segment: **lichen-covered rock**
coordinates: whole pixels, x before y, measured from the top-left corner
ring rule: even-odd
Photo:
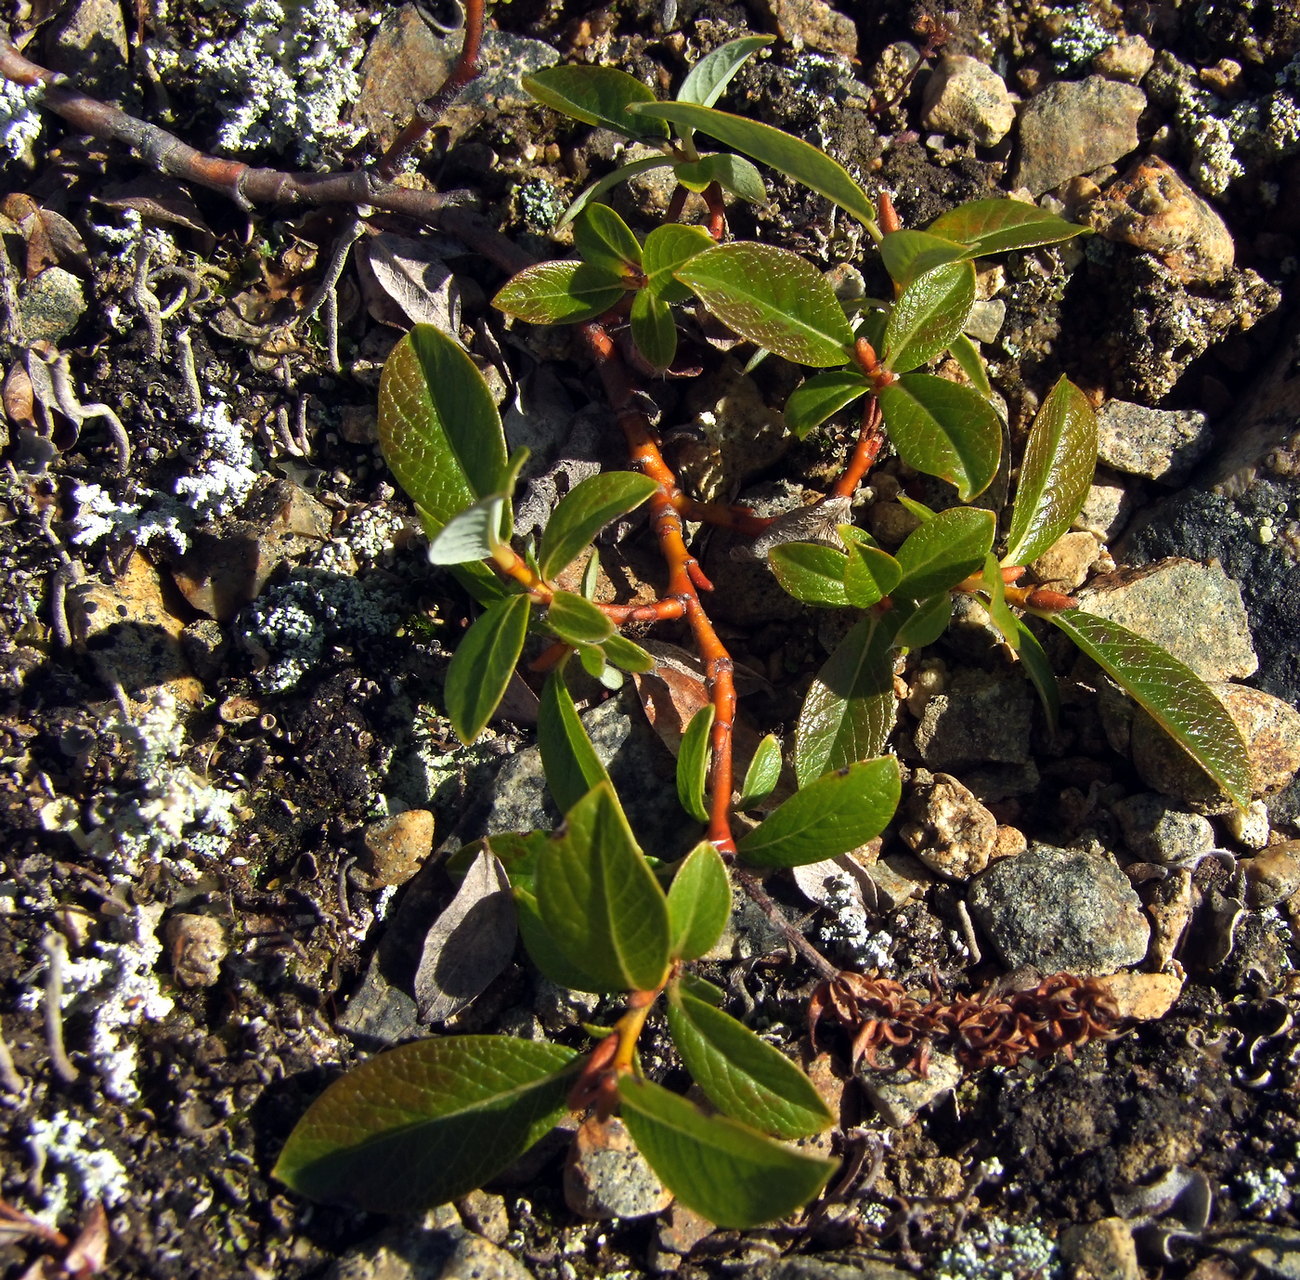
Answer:
[[[1188,861],[1206,853],[1214,847],[1214,831],[1208,820],[1201,815],[1176,807],[1158,795],[1144,793],[1122,800],[1113,810],[1120,822],[1128,848],[1136,858],[1165,865],[1172,865]]]
[[[1118,471],[1158,480],[1167,485],[1181,484],[1210,449],[1212,435],[1206,415],[1198,410],[1160,410],[1120,400],[1110,400],[1098,415],[1098,460]]]

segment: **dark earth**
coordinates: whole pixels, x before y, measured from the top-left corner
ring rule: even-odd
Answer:
[[[562,1138],[551,1138],[488,1188],[419,1222],[309,1205],[269,1177],[286,1136],[321,1089],[371,1052],[424,1033],[408,992],[423,936],[453,894],[445,857],[486,832],[554,826],[530,740],[537,695],[522,678],[480,742],[462,748],[441,711],[442,675],[475,606],[422,552],[424,537],[375,444],[379,366],[413,319],[452,325],[498,392],[510,442],[527,441],[536,510],[622,452],[596,378],[567,332],[507,324],[488,304],[509,273],[455,231],[371,210],[330,294],[329,266],[350,230],[339,210],[248,210],[44,116],[44,129],[0,154],[0,355],[4,380],[0,529],[0,985],[1,1264],[10,1277],[708,1276],[1239,1277],[1300,1275],[1300,1029],[1300,870],[1284,870],[1278,892],[1242,897],[1241,868],[1253,851],[1300,837],[1295,787],[1268,796],[1265,840],[1242,846],[1214,813],[1216,855],[1158,868],[1125,844],[1114,806],[1151,788],[1107,734],[1096,675],[1060,651],[1065,726],[1053,742],[1037,708],[1018,782],[980,760],[952,771],[1028,841],[1103,849],[1127,871],[1152,918],[1176,899],[1186,930],[1134,969],[1175,975],[1173,1006],[1074,1056],[971,1073],[900,1128],[878,1118],[829,1027],[822,1075],[845,1120],[832,1148],[847,1161],[828,1198],[770,1230],[712,1232],[676,1211],[588,1222],[565,1205]],[[1135,149],[1028,194],[1081,222],[1104,187],[1142,157],[1161,156],[1208,201],[1230,233],[1234,260],[1214,278],[1191,278],[1166,251],[1107,236],[1001,259],[1004,317],[982,347],[1015,443],[1061,372],[1095,398],[1207,414],[1201,458],[1174,484],[1111,471],[1129,512],[1104,531],[1116,563],[1216,559],[1242,592],[1260,670],[1246,681],[1294,706],[1300,698],[1300,468],[1296,284],[1300,261],[1300,10],[1282,0],[1130,0],[1056,7],[1018,0],[608,4],[512,0],[490,14],[487,68],[422,148],[410,184],[450,192],[533,260],[568,253],[546,234],[571,198],[617,163],[616,139],[528,102],[518,74],[556,60],[619,66],[667,94],[701,55],[746,30],[780,37],[738,76],[719,105],[811,140],[894,201],[904,226],[920,227],[961,201],[1017,190],[1031,158],[1017,128],[984,145],[927,125],[925,87],[943,55],[969,55],[998,73],[1023,105],[1051,85],[1084,80],[1114,46],[1151,53]],[[226,59],[266,5],[22,0],[4,13],[23,55],[202,149],[273,167],[334,169],[372,158],[455,58],[455,13],[350,8],[358,80],[315,141],[277,107],[233,141],[221,131],[249,102],[179,55],[209,43]],[[691,325],[685,347],[700,376],[652,384],[666,454],[701,495],[757,503],[826,492],[854,438],[849,421],[769,449],[748,422],[711,434],[710,406],[746,360]],[[719,587],[712,614],[749,681],[744,726],[788,735],[837,621],[802,609],[718,540],[701,551]],[[974,988],[1009,976],[986,939],[972,952],[959,910],[967,888],[926,871],[899,840],[905,801],[879,852],[912,880],[912,892],[867,905],[881,972],[916,990]],[[740,914],[734,958],[703,966],[739,1014],[798,1057],[815,977],[759,920]],[[612,769],[646,848],[674,857],[694,841],[673,794],[673,766],[630,687],[601,707],[620,752]],[[861,268],[870,294],[888,286],[856,230],[822,198],[768,171],[769,203],[729,208],[729,232]],[[574,1046],[618,1007],[571,997],[539,979],[522,953],[442,1030],[550,1035]],[[600,548],[610,593],[654,598],[654,540],[631,520]],[[421,865],[365,839],[392,813],[432,812],[437,856]],[[925,659],[1003,677],[1009,664],[977,624],[956,627]],[[846,968],[847,933],[778,874],[768,890]],[[609,197],[642,235],[657,223],[667,193],[647,179]],[[751,403],[779,410],[795,372],[770,359],[747,382]],[[870,478],[878,504],[914,480],[890,459]],[[925,58],[905,85],[883,55],[902,41]],[[917,768],[916,718],[904,710],[896,749]],[[652,1020],[644,1061],[675,1083]],[[115,414],[131,447],[127,467],[101,407]],[[664,625],[648,639],[689,647],[684,631]],[[50,372],[65,371],[77,396],[60,402]],[[902,694],[919,687],[915,657],[898,675]]]

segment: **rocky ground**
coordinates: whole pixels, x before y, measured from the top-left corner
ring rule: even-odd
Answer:
[[[565,1202],[562,1141],[548,1141],[498,1183],[415,1224],[310,1206],[268,1177],[283,1139],[320,1088],[370,1051],[424,1032],[410,990],[415,955],[451,891],[439,858],[482,834],[554,824],[530,733],[537,697],[521,682],[482,741],[460,748],[440,712],[442,676],[471,606],[423,557],[417,527],[375,447],[377,377],[386,352],[413,319],[458,329],[500,393],[508,437],[534,450],[522,522],[617,453],[598,388],[565,334],[506,325],[486,304],[504,275],[449,234],[377,214],[328,289],[345,219],[317,211],[286,219],[156,175],[128,155],[0,98],[3,417],[0,636],[0,983],[3,989],[0,1194],[12,1209],[83,1240],[79,1255],[29,1221],[0,1222],[0,1260],[10,1276],[581,1276],[755,1273],[766,1278],[1300,1275],[1297,977],[1300,837],[1300,481],[1295,281],[1300,258],[1300,16],[1267,0],[1039,5],[1030,0],[828,6],[820,0],[582,6],[515,0],[494,13],[484,75],[448,114],[413,182],[470,192],[489,220],[533,256],[561,256],[546,234],[567,200],[616,161],[616,140],[527,103],[518,75],[561,59],[621,66],[665,92],[699,55],[746,29],[778,36],[719,104],[804,136],[892,195],[906,226],[989,192],[1017,192],[1098,229],[1089,240],[1000,260],[981,275],[978,337],[1016,439],[1062,371],[1102,403],[1102,466],[1080,525],[1034,568],[1039,579],[1167,645],[1219,689],[1250,736],[1258,798],[1246,813],[1227,812],[1095,673],[1061,651],[1064,730],[1051,740],[1034,698],[974,610],[900,676],[904,805],[878,850],[768,885],[828,955],[926,990],[1064,969],[1110,976],[1133,1021],[1067,1061],[850,1081],[839,1057],[815,1064],[842,1109],[845,1176],[824,1203],[769,1231],[711,1231],[618,1160],[602,1180],[599,1153],[579,1149]],[[343,164],[440,83],[460,37],[412,7],[305,6],[287,44],[273,3],[177,3],[154,15],[86,0],[9,8],[24,53],[201,147],[281,166]],[[709,376],[655,388],[670,455],[698,492],[783,509],[825,490],[852,435],[848,424],[795,446],[776,426],[791,377],[771,360],[754,374],[702,343]],[[717,540],[705,547],[723,638],[749,672],[745,726],[787,733],[838,620],[808,614]],[[668,753],[645,717],[648,684],[594,704],[588,720],[649,847],[686,840]],[[743,912],[709,972],[757,1027],[798,1053],[812,977]],[[520,962],[449,1026],[580,1041],[599,1004],[544,984]],[[734,209],[731,228],[833,263],[861,260],[862,246],[822,200],[777,177],[767,206]],[[855,516],[888,544],[902,536],[899,465],[885,462]],[[635,527],[606,557],[627,593],[655,566]],[[634,226],[652,227],[668,193],[647,178],[614,198]],[[685,637],[669,628],[652,636],[668,663]]]

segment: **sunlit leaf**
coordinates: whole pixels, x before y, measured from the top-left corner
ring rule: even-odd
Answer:
[[[618,302],[628,289],[623,280],[605,268],[582,262],[548,261],[526,268],[510,280],[493,298],[493,305],[506,314],[533,324],[577,323],[600,315]]]
[[[704,228],[671,223],[656,228],[647,236],[643,251],[642,267],[647,279],[647,289],[665,302],[681,302],[690,297],[690,290],[674,277],[674,273],[700,253],[714,247],[715,242]]]
[[[942,214],[929,225],[928,232],[969,246],[973,255],[979,256],[1057,243],[1087,232],[1087,228],[1070,223],[1034,205],[1009,199],[994,198],[970,202]]]
[[[1252,792],[1250,762],[1238,725],[1204,682],[1187,666],[1160,647],[1113,621],[1075,609],[1040,615],[1064,632],[1078,647],[1124,689],[1174,740],[1178,742],[1240,808],[1249,805]]]
[[[810,376],[787,397],[784,413],[786,424],[800,439],[805,438],[809,432],[841,409],[862,396],[870,389],[870,383],[860,371],[845,368],[830,370]]]
[[[915,276],[902,291],[889,315],[884,336],[883,364],[895,372],[904,372],[922,365],[947,348],[964,328],[975,298],[975,272],[971,262],[950,262]]]
[[[891,594],[902,579],[903,569],[897,559],[877,547],[846,539],[848,558],[845,566],[843,583],[849,604],[859,608],[867,608]]]
[[[798,600],[808,604],[831,606],[847,606],[849,602],[843,580],[847,561],[845,553],[829,546],[803,542],[786,542],[773,547],[768,553],[769,563],[782,587]]]
[[[656,482],[646,476],[633,472],[613,471],[590,477],[578,483],[558,504],[543,532],[538,557],[538,570],[542,577],[549,579],[562,570],[581,554],[605,525],[643,503],[657,487]]]
[[[950,353],[977,392],[987,398],[992,396],[992,388],[988,378],[986,365],[975,343],[967,334],[963,333],[956,336],[949,345]]]
[[[635,235],[619,215],[609,206],[598,203],[589,203],[574,223],[574,244],[584,262],[601,268],[615,276],[623,276],[640,269],[642,252],[640,244]]]
[[[680,162],[673,167],[679,182],[689,190],[702,192],[715,180],[725,191],[751,203],[759,203],[765,200],[767,193],[758,170],[745,158],[727,153],[714,153],[692,161]]]
[[[787,250],[751,242],[734,242],[716,247],[691,259],[676,275],[697,294],[713,314],[736,333],[789,360],[813,366],[839,365],[848,360],[853,340],[852,331],[830,284],[810,262]]]
[[[715,847],[704,840],[690,852],[676,871],[667,896],[671,936],[671,954],[674,959],[693,960],[706,954],[718,942],[730,918],[732,895],[726,868]]]
[[[597,645],[608,639],[614,632],[613,625],[596,604],[573,592],[556,591],[545,613],[546,624],[557,637],[572,645]]]
[[[522,77],[520,84],[537,101],[581,122],[609,129],[629,137],[652,142],[667,140],[669,129],[660,119],[633,115],[628,109],[631,105],[656,102],[653,91],[630,75],[614,68],[595,66],[552,66]]]
[[[1046,716],[1050,732],[1055,736],[1059,728],[1059,693],[1055,674],[1037,638],[1020,617],[1013,612],[1006,602],[1004,585],[996,558],[991,555],[987,558],[984,577],[987,609],[991,620],[1020,660],[1038,695]]]
[[[917,470],[949,481],[955,486],[961,499],[966,502],[984,490],[996,475],[1002,444],[1002,427],[990,403],[972,389],[929,374],[910,372],[879,391],[879,402],[889,435],[903,460]]]
[[[495,494],[481,500],[452,518],[431,540],[427,554],[430,562],[437,565],[454,565],[490,558],[502,544],[500,532],[506,500],[502,494]]]
[[[655,659],[648,651],[616,632],[601,646],[609,661],[626,672],[639,673],[651,671],[655,665]]]
[[[916,604],[910,611],[901,610],[901,621],[894,640],[898,647],[921,648],[936,642],[947,629],[951,621],[953,604],[951,594],[943,591]]]
[[[718,47],[695,63],[683,82],[676,96],[677,101],[695,103],[705,107],[713,106],[739,69],[759,50],[773,42],[773,36],[753,35],[733,40]]]
[[[592,976],[568,959],[543,920],[534,894],[515,885],[514,890],[518,919],[519,933],[531,961],[543,975],[558,986],[573,991],[600,992],[608,989],[603,979]]]
[[[1020,469],[1005,561],[1009,565],[1027,565],[1052,546],[1070,527],[1087,498],[1095,471],[1098,443],[1097,418],[1085,395],[1062,375],[1042,403],[1030,431]]]
[[[743,810],[760,802],[772,792],[779,780],[782,762],[780,742],[774,734],[769,733],[760,740],[745,775],[737,808]]]
[[[530,601],[527,595],[515,594],[487,608],[466,632],[449,665],[444,688],[445,709],[455,731],[463,743],[471,743],[486,725],[500,703],[508,683],[522,652],[528,625]]]
[[[372,1057],[331,1085],[299,1121],[280,1155],[272,1175],[307,1198],[378,1212],[415,1213],[473,1191],[530,1147],[561,1118],[571,1078],[565,1070],[577,1055],[572,1049],[544,1042],[493,1035],[422,1039]]]
[[[906,538],[895,554],[904,576],[892,594],[914,600],[922,600],[949,589],[982,569],[996,530],[996,517],[993,512],[976,508],[950,508],[921,525]]]
[[[685,1206],[720,1226],[738,1228],[754,1227],[786,1216],[815,1196],[838,1165],[835,1161],[809,1156],[727,1118],[706,1115],[690,1102],[647,1080],[625,1076],[618,1082],[622,1117],[637,1146],[661,1180]]]
[[[679,804],[693,817],[702,822],[708,822],[709,812],[705,797],[705,788],[710,758],[710,735],[715,713],[713,705],[707,704],[694,714],[682,736],[676,764],[676,781]]]
[[[905,286],[922,274],[938,266],[963,260],[971,254],[968,246],[922,231],[903,229],[885,234],[881,242],[880,251],[883,264],[896,286]]]
[[[630,316],[632,337],[637,349],[652,368],[662,371],[671,365],[677,350],[678,338],[676,323],[670,306],[647,288],[638,291],[633,298]]]

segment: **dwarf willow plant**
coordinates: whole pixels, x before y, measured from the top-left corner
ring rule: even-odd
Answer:
[[[533,323],[584,323],[626,306],[637,348],[654,369],[671,365],[684,303],[700,307],[761,350],[815,370],[787,399],[788,427],[801,438],[857,399],[867,400],[859,444],[812,542],[764,534],[757,542],[785,590],[810,606],[854,608],[861,615],[814,679],[793,732],[795,792],[735,842],[724,815],[760,806],[776,785],[783,753],[773,735],[758,750],[733,802],[725,704],[706,706],[685,729],[676,767],[681,807],[713,832],[676,863],[651,862],[637,844],[609,778],[584,729],[564,674],[570,658],[608,685],[653,666],[652,655],[618,631],[625,621],[701,613],[684,559],[670,613],[595,603],[593,555],[579,592],[556,585],[607,524],[649,501],[660,533],[690,504],[658,477],[618,470],[582,481],[555,508],[536,546],[513,546],[512,495],[525,455],[509,456],[497,408],[473,362],[451,336],[417,325],[388,357],[380,389],[380,437],[389,466],[421,512],[434,563],[450,566],[484,608],[453,655],[443,695],[460,739],[472,742],[496,711],[532,633],[568,655],[549,669],[541,694],[537,733],[548,785],[565,819],[557,834],[524,833],[483,842],[509,874],[525,948],[538,969],[561,986],[626,997],[626,1011],[609,1026],[593,1027],[591,1051],[501,1036],[434,1037],[380,1054],[332,1085],[296,1127],[274,1172],[305,1195],[381,1210],[412,1210],[463,1195],[509,1164],[571,1108],[620,1115],[652,1168],[683,1202],[719,1225],[750,1226],[787,1215],[818,1192],[834,1164],[787,1145],[829,1127],[833,1117],[795,1064],[720,1008],[722,993],[687,968],[717,944],[732,910],[728,862],[763,869],[800,866],[848,852],[884,830],[901,796],[898,764],[883,752],[896,718],[893,658],[942,636],[957,592],[978,596],[1034,684],[1054,728],[1058,713],[1055,675],[1026,614],[1055,626],[1153,715],[1239,805],[1250,799],[1249,769],[1239,730],[1205,684],[1167,652],[1051,591],[1015,585],[1023,569],[1069,529],[1089,490],[1098,448],[1095,417],[1084,395],[1063,377],[1045,399],[1030,430],[1003,538],[996,512],[968,505],[999,473],[1004,432],[977,347],[963,334],[975,297],[975,258],[1065,241],[1081,229],[1028,204],[986,199],[947,212],[922,232],[879,225],[871,199],[836,162],[788,135],[711,107],[727,80],[767,40],[747,36],[700,62],[673,103],[659,103],[633,78],[606,68],[554,67],[524,81],[537,99],[571,116],[660,146],[665,156],[625,167],[583,194],[574,210],[578,260],[538,264],[515,276],[495,298],[502,311]],[[668,224],[641,239],[595,195],[650,165],[671,165],[682,186],[760,198],[762,180],[740,156],[697,153],[695,132],[714,137],[823,193],[864,223],[894,284],[892,295],[844,305],[812,262],[770,244],[716,242],[704,229]],[[850,496],[886,434],[907,465],[951,483],[959,503],[938,512],[904,498],[920,523],[892,554],[847,520]],[[635,1048],[650,1009],[662,999],[672,1043],[713,1113],[643,1077]],[[957,383],[924,369],[948,352],[966,378]],[[634,456],[657,459],[647,428]]]

